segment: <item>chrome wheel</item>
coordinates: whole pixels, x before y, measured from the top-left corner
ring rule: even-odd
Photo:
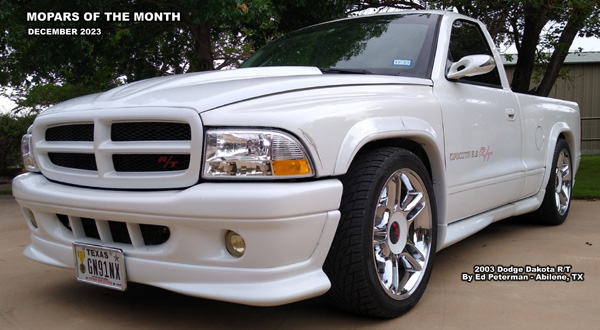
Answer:
[[[555,147],[549,179],[546,185],[546,189],[543,201],[538,210],[533,213],[531,217],[532,221],[536,223],[548,225],[560,225],[566,220],[570,207],[572,189],[574,181],[573,180],[574,176],[570,150],[568,143],[563,139],[558,139],[557,143]]]
[[[561,216],[565,214],[569,208],[571,195],[572,185],[571,162],[570,154],[567,149],[562,149],[558,156],[555,169],[555,188],[554,186],[556,209]]]
[[[376,208],[373,224],[373,259],[380,284],[390,297],[397,300],[402,300],[410,296],[419,285],[423,277],[432,246],[432,216],[428,193],[420,177],[413,171],[409,169],[402,169],[393,173],[388,179],[380,193]]]
[[[387,147],[359,153],[348,171],[341,179],[344,186],[340,209],[341,218],[323,269],[331,280],[330,299],[342,308],[362,314],[385,318],[396,317],[413,307],[424,294],[432,271],[436,248],[437,226],[435,196],[429,171],[421,159],[411,151],[394,147]]]

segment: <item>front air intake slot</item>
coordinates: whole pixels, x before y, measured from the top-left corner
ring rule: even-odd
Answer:
[[[63,167],[70,168],[85,170],[97,171],[97,167],[95,158],[95,154],[79,153],[56,153],[50,152],[48,156],[50,160],[54,165]]]
[[[45,136],[46,141],[94,141],[94,124],[73,124],[71,125],[64,125],[47,128]]]
[[[180,171],[188,169],[190,160],[190,155],[172,154],[115,154],[113,157],[113,163],[116,172],[153,172],[176,171]]]
[[[191,140],[191,129],[189,125],[184,123],[150,122],[134,122],[130,123],[113,123],[111,129],[111,141],[187,141]]]
[[[76,239],[89,239],[100,240],[104,244],[120,243],[139,247],[160,245],[166,242],[170,237],[170,231],[168,227],[160,225],[140,224],[109,220],[100,220],[91,218],[71,216],[64,214],[56,214],[57,219],[68,231],[72,232]],[[99,233],[103,229],[103,234]]]

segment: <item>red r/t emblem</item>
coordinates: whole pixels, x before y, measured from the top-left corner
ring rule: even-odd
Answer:
[[[163,168],[174,168],[178,163],[178,161],[174,161],[172,156],[166,157],[168,156],[162,156],[158,158],[158,163],[162,165],[164,163]]]

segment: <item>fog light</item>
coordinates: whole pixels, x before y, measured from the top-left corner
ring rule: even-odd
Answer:
[[[225,238],[225,243],[227,251],[233,256],[238,258],[242,256],[245,252],[246,245],[244,239],[240,235],[235,232],[231,231],[227,231]]]
[[[37,220],[36,222],[35,216],[31,210],[27,208],[24,208],[23,211],[25,217],[33,227],[37,229],[38,227]]]

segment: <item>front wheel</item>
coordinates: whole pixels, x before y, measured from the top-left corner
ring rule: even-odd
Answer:
[[[396,148],[382,148],[359,155],[343,178],[344,190],[341,206],[342,217],[324,267],[332,283],[329,295],[337,305],[350,311],[373,316],[388,318],[400,315],[415,305],[423,294],[430,276],[436,247],[437,235],[436,207],[431,180],[428,172],[420,159],[411,152]]]

